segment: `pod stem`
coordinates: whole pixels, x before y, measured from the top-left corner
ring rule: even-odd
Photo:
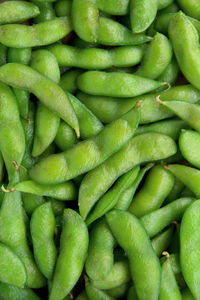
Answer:
[[[2,185],[1,188],[3,192],[7,193],[14,192],[16,189],[14,187],[9,189],[7,189],[3,186],[5,185]]]

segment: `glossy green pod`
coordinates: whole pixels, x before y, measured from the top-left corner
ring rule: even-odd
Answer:
[[[197,200],[190,205],[186,211],[183,217],[180,230],[180,253],[181,267],[184,278],[195,299],[199,299],[200,292],[199,289],[200,274],[199,269],[199,262],[198,251],[197,251],[199,243],[199,226],[200,222],[199,218],[200,206],[200,200]]]
[[[95,287],[90,283],[86,281],[86,292],[88,296],[89,300],[99,299],[104,300],[115,300],[115,299],[107,294],[102,290],[98,289]]]
[[[55,19],[30,26],[20,24],[16,24],[0,25],[0,42],[8,47],[22,48],[29,47],[43,46],[48,45],[60,40],[72,31],[72,27],[71,20],[67,17],[63,17],[59,18],[55,18]],[[23,39],[20,37],[23,36]],[[16,3],[16,1],[13,2]],[[48,33],[51,32],[51,34]]]
[[[200,19],[200,5],[198,0],[192,0],[188,2],[187,0],[177,0],[178,4],[183,11],[188,15],[194,18],[199,19]]]
[[[0,3],[0,24],[19,23],[21,23],[31,18],[33,18],[37,16],[40,12],[39,8],[35,5],[33,3],[21,1],[9,1],[5,2]]]
[[[51,279],[53,274],[54,268],[56,262],[57,252],[56,247],[54,241],[55,223],[55,219],[52,207],[50,202],[48,202],[43,204],[36,208],[31,217],[30,226],[31,236],[33,244],[34,256],[37,264],[39,268],[42,273],[46,278]]]
[[[30,0],[39,8],[40,12],[40,14],[36,17],[34,19],[34,23],[39,23],[47,21],[52,20],[55,18],[55,13],[53,5],[51,2]],[[68,15],[63,15],[66,16]],[[62,16],[57,16],[60,17]]]
[[[156,33],[152,40],[148,45],[145,50],[145,51],[141,64],[139,68],[135,74],[139,76],[155,79],[159,77],[162,74],[169,64],[171,60],[172,56],[172,49],[171,44],[167,37],[164,35],[160,33]]]
[[[200,134],[197,132],[190,130],[182,130],[182,131],[179,138],[179,146],[182,154],[185,159],[194,166],[198,168],[200,168],[200,160],[199,156],[200,150]]]
[[[96,136],[84,141],[78,143],[73,147],[62,153],[56,154],[48,157],[37,164],[30,170],[30,175],[33,180],[43,184],[53,184],[66,181],[71,178],[73,178],[94,168],[120,149],[123,145],[129,141],[138,125],[139,121],[139,113],[138,108],[132,110],[117,120],[108,125]],[[118,135],[116,137],[116,130],[118,131]],[[43,169],[44,164],[45,168]]]
[[[54,9],[55,7],[55,12],[58,17],[69,16],[71,12],[72,2],[71,0],[58,0],[55,2]]]
[[[169,194],[174,184],[174,176],[171,176],[170,172],[166,170],[160,165],[157,165],[152,168],[148,174],[143,186],[139,191],[133,198],[132,202],[128,210],[130,212],[139,218],[161,207],[165,199]]]
[[[165,206],[140,218],[140,220],[145,228],[147,232],[150,237],[153,237],[160,232],[174,221],[180,221],[184,213],[187,208],[195,199],[190,197],[186,198],[185,196],[185,198],[181,198],[176,200]]]
[[[114,155],[113,155],[102,164],[86,174],[81,183],[79,191],[79,208],[82,215],[86,215],[103,194],[108,190],[118,177],[122,175],[132,168],[142,163],[150,162],[165,158],[176,153],[176,146],[173,140],[167,136],[155,133],[148,133],[138,136],[134,137],[119,151]]]
[[[0,297],[1,295],[2,299],[13,300],[41,300],[33,291],[32,289],[26,288],[22,288],[16,287],[12,285],[5,284],[1,282],[0,283]]]
[[[158,257],[160,257],[163,251],[165,250],[169,247],[173,234],[174,230],[173,226],[171,226],[153,238],[151,241],[152,246]]]
[[[173,86],[175,83],[178,77],[179,73],[179,67],[174,57],[171,61],[166,68],[157,79],[158,80],[162,82],[166,82],[170,85]]]
[[[68,124],[63,121],[61,121],[54,141],[61,151],[65,151],[69,148],[77,143],[78,141],[77,137],[74,131]]]
[[[77,282],[82,272],[87,253],[89,240],[87,228],[80,215],[71,209],[66,209],[64,212],[64,224],[61,235],[60,246],[60,253],[58,257],[54,274],[53,278],[52,285],[49,297],[50,300],[60,300],[64,298],[72,289]]]
[[[137,218],[128,212],[124,212],[119,210],[114,210],[106,215],[106,219],[111,230],[111,231],[119,244],[124,250],[127,254],[129,261],[132,278],[133,279],[137,294],[140,299],[158,299],[160,289],[161,273],[160,265],[159,260],[156,255],[153,249],[149,238],[143,226]],[[135,243],[131,243],[132,239]],[[151,278],[150,282],[147,278]]]
[[[111,72],[109,73],[101,71],[89,71],[80,75],[77,80],[77,86],[82,92],[87,93],[92,95],[103,96],[107,96],[123,98],[127,97],[128,98],[133,97],[147,93],[166,86],[166,83],[162,83],[151,79],[141,77],[136,75],[125,73]]]
[[[76,80],[78,76],[82,73],[82,70],[80,69],[71,69],[62,74],[60,82],[60,86],[66,91],[73,94],[75,93],[77,89]]]
[[[51,110],[65,121],[76,130],[77,135],[79,135],[79,130],[78,121],[70,101],[64,91],[54,82],[50,80],[33,69],[27,66],[15,63],[11,63],[0,67],[0,80],[14,87],[22,89],[28,90],[34,94],[45,106]]]

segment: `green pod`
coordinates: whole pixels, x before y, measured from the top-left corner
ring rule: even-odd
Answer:
[[[63,214],[64,210],[66,207],[65,202],[55,199],[51,198],[47,200],[51,201],[50,202],[55,216],[58,216]]]
[[[15,63],[11,63],[0,67],[0,80],[14,87],[27,90],[33,93],[45,106],[51,110],[65,121],[76,130],[77,135],[79,135],[79,130],[78,121],[74,111],[68,98],[64,91],[54,82],[50,80],[33,69],[27,66]]]
[[[89,299],[85,290],[84,290],[78,295],[79,296],[74,299],[76,300],[89,300]]]
[[[98,289],[95,287],[90,283],[86,281],[86,292],[89,299],[90,300],[98,299],[105,300],[114,300],[116,299],[110,296],[105,292],[99,289]]]
[[[29,62],[31,58],[32,49],[30,48],[20,48],[22,49],[14,48],[9,48],[8,50],[8,54],[7,61],[11,63],[19,63],[27,65]],[[25,119],[29,118],[28,117],[29,111],[29,92],[24,90],[21,90],[14,88],[14,93],[16,97],[18,106],[19,108],[20,115]]]
[[[37,108],[36,114],[35,125],[35,130],[33,146],[32,154],[34,157],[42,154],[54,140],[58,130],[60,122],[60,118],[58,116],[41,104],[39,104]],[[60,81],[60,72],[59,67],[57,61],[55,57],[52,53],[47,50],[38,50],[33,52],[31,63],[31,67],[43,75],[57,83]]]
[[[138,299],[135,288],[134,286],[131,286],[128,291],[127,298],[127,300],[138,300]]]
[[[176,58],[172,58],[171,62],[169,64],[159,77],[156,79],[162,82],[167,82],[170,86],[174,85],[178,77],[179,73],[179,67],[175,59]]]
[[[97,5],[96,0],[88,0],[84,1],[80,0],[73,0],[72,4],[71,13],[73,27],[77,35],[83,40],[87,42],[96,42],[98,37],[99,23],[99,13]]]
[[[174,221],[180,221],[185,211],[190,204],[196,199],[192,198],[187,197],[189,198],[181,198],[176,200],[165,206],[146,215],[141,218],[140,219],[147,232],[150,237],[151,238],[158,234],[160,232]]]
[[[159,105],[155,100],[159,94],[149,95],[151,94],[143,95],[138,97],[122,99],[110,97],[94,96],[84,94],[79,92],[77,96],[103,123],[109,123],[128,111],[140,100],[141,101],[140,108],[141,113],[141,117],[140,124],[150,123],[164,119],[166,119],[173,116],[173,113],[168,109]],[[173,100],[190,102],[191,103],[197,103],[200,99],[200,93],[197,89],[190,85],[183,85],[181,86],[175,86],[167,90],[160,93],[160,99],[163,101],[169,101]]]
[[[136,179],[140,169],[139,166],[137,166],[131,170],[123,175],[121,177],[113,187],[106,193],[101,197],[92,211],[89,215],[86,220],[86,224],[89,225],[93,222],[99,218],[103,216],[109,211],[117,204],[119,199],[123,192],[133,184]]]
[[[161,135],[156,133],[149,133],[134,137],[119,151],[93,170],[86,174],[81,183],[79,190],[79,208],[82,215],[85,215],[93,206],[104,193],[109,189],[119,176],[121,176],[132,168],[140,164],[158,160],[163,159],[167,157],[176,153],[176,146],[173,140],[165,135]]]
[[[200,170],[190,167],[184,165],[174,164],[170,164],[172,165],[167,165],[164,167],[168,170],[181,181],[183,182],[185,186],[189,188],[196,196],[196,197],[200,197]]]
[[[15,185],[15,189],[22,192],[27,193],[33,194],[41,196],[53,197],[53,198],[66,201],[75,200],[77,195],[76,189],[74,184],[71,182],[66,182],[54,185],[41,185],[36,182],[29,180],[17,183],[17,185]]]
[[[200,153],[200,134],[197,132],[190,130],[182,130],[182,131],[179,138],[179,147],[184,158],[195,167],[200,168],[200,159],[198,153]],[[191,151],[192,148],[195,151]]]
[[[116,243],[114,238],[108,226],[104,220],[102,220],[93,227],[91,232],[90,235],[90,240],[89,245],[88,254],[85,266],[87,275],[93,280],[100,280],[106,277],[109,273],[113,267],[114,263],[114,252],[113,254],[114,247]]]
[[[158,4],[158,10],[161,10],[168,7],[169,6],[173,3],[173,0],[158,0],[157,6]]]
[[[186,289],[182,290],[181,296],[182,294],[182,300],[195,300],[195,299],[191,293],[189,289],[190,288],[184,288]]]
[[[163,105],[169,109],[175,114],[186,122],[189,126],[198,131],[200,131],[200,106],[197,104],[190,103],[179,101],[167,101],[163,102],[159,100],[157,101],[162,105]]]
[[[139,76],[146,77],[151,79],[155,79],[159,77],[165,70],[169,64],[171,60],[172,56],[172,48],[170,43],[167,37],[164,35],[160,33],[156,33],[153,39],[150,43],[146,48],[145,52],[141,65],[138,70],[135,74]]]
[[[22,203],[21,194],[16,191],[15,192],[7,193],[5,194],[3,202],[0,213],[0,241],[12,249],[16,253],[23,263],[25,267],[27,274],[26,286],[32,288],[39,288],[45,286],[46,282],[44,278],[38,269],[33,259],[33,257],[28,245],[26,234],[26,230],[24,220]]]
[[[22,287],[23,288],[26,282],[26,271],[24,265],[17,255],[8,247],[2,243],[0,243],[0,270],[1,268],[0,278],[1,282],[13,285],[18,287]]]
[[[125,73],[112,72],[108,73],[101,71],[89,71],[80,75],[77,80],[77,86],[82,92],[87,93],[92,95],[107,96],[123,98],[127,97],[128,98],[133,97],[147,93],[166,86],[166,84],[146,78],[141,77],[136,75]]]
[[[7,47],[1,44],[0,45],[0,66],[4,65],[5,63],[6,65],[7,55]]]
[[[78,142],[76,141],[78,141],[75,133],[73,129],[67,124],[63,121],[61,121],[54,141],[61,151],[65,151],[72,146]]]
[[[194,193],[187,187],[185,186],[182,191],[181,193],[181,197],[195,197]]]
[[[136,45],[143,44],[151,40],[151,37],[147,36],[143,33],[137,34],[132,33],[128,28],[117,22],[109,18],[104,17],[100,17],[99,20],[99,31],[97,43],[101,45],[114,46]]]
[[[97,0],[97,5],[99,9],[99,10],[112,15],[126,15],[128,12],[129,0]]]
[[[43,46],[51,44],[63,38],[72,31],[72,27],[71,20],[67,17],[63,17],[59,18],[55,18],[55,19],[30,26],[20,24],[16,24],[0,25],[0,42],[6,46],[9,47],[21,48],[30,47]],[[23,39],[20,37],[23,36]],[[13,2],[16,3],[16,1]],[[51,32],[51,34],[48,33]],[[8,3],[10,2],[5,2]]]
[[[40,12],[39,8],[35,5],[32,3],[21,1],[9,1],[5,2],[0,3],[0,24],[17,23],[21,23],[31,18],[33,18],[37,16]]]
[[[132,185],[123,192],[120,196],[116,205],[115,204],[115,209],[126,210],[128,209],[132,201],[134,195],[138,187],[146,173],[153,165],[152,163],[148,163],[146,167],[142,168],[139,172],[138,175]]]
[[[174,184],[174,176],[160,165],[157,165],[152,168],[148,174],[143,187],[139,191],[133,198],[132,202],[128,210],[132,214],[139,218],[161,207],[165,199],[169,194]]]
[[[33,194],[25,193],[23,193],[22,196],[23,201],[23,205],[24,209],[28,216],[30,216],[34,211],[37,207],[45,203],[46,202],[44,198],[44,197]]]
[[[30,0],[39,8],[40,12],[40,14],[36,17],[34,19],[34,23],[39,23],[52,20],[55,18],[55,13],[53,5],[51,2],[41,1]],[[60,15],[59,17],[61,17]]]
[[[138,108],[132,110],[117,120],[108,125],[96,136],[84,141],[80,142],[73,147],[64,152],[50,156],[36,164],[30,171],[31,178],[36,181],[43,184],[53,184],[66,181],[86,172],[92,169],[101,163],[114,153],[118,151],[132,137],[139,122],[139,113]],[[118,135],[116,137],[116,130],[118,131]],[[45,164],[45,170],[43,167]]]
[[[29,112],[28,119],[21,119],[21,120],[25,135],[26,146],[25,151],[22,162],[22,166],[28,169],[34,164],[35,160],[35,158],[33,158],[31,154],[32,150],[34,134],[34,127],[35,119],[34,121],[35,113],[35,107],[33,103],[34,102],[30,102],[29,107]]]
[[[9,87],[2,83],[0,85],[1,102],[0,119],[0,148],[3,159],[5,163],[8,174],[9,181],[16,180],[16,169],[14,164],[18,166],[21,164],[24,155],[25,149],[25,140],[24,131],[21,122],[17,105],[15,96]]]
[[[166,256],[167,255],[166,259],[162,266],[162,277],[161,281],[160,294],[159,299],[162,300],[180,300],[182,299],[181,295],[173,270],[171,266],[170,257],[170,256],[167,252]]]
[[[33,291],[32,289],[15,287],[15,286],[2,283],[1,281],[0,283],[0,297],[1,295],[2,299],[11,300],[41,300]]]
[[[161,273],[159,260],[156,255],[153,249],[149,238],[144,228],[138,219],[134,216],[127,212],[122,211],[118,210],[114,210],[106,215],[106,219],[111,230],[111,231],[119,244],[124,250],[127,254],[129,261],[132,278],[135,286],[138,297],[142,300],[151,299],[153,300],[158,299],[160,289]],[[135,243],[131,243],[132,240]],[[147,279],[151,278],[151,280]]]
[[[1,183],[3,178],[4,172],[4,162],[1,152],[0,153],[0,181]]]
[[[151,242],[153,248],[158,257],[160,257],[164,250],[166,250],[169,246],[173,235],[174,229],[174,228],[175,227],[171,226],[164,231],[159,234],[152,239]]]
[[[143,55],[143,46],[126,46],[114,48],[110,50],[103,49],[99,48],[88,48],[84,49],[70,46],[71,45],[54,44],[48,48],[55,56],[60,66],[71,67],[75,67],[85,69],[105,69],[113,67],[126,67],[133,66],[139,64],[142,59]]]
[[[77,88],[76,82],[77,78],[82,72],[82,70],[78,69],[71,69],[69,70],[68,70],[61,76],[60,85],[63,89],[64,90],[70,93],[74,94],[76,92]]]
[[[145,31],[151,25],[155,18],[157,13],[157,0],[130,0],[130,13],[131,27],[133,32],[136,33],[140,33]]]
[[[126,294],[129,286],[129,283],[124,283],[126,284],[123,284],[117,287],[110,289],[111,290],[106,290],[107,294],[115,299],[122,299],[120,298],[125,297]]]
[[[89,240],[87,228],[81,217],[75,211],[67,208],[64,212],[64,218],[65,222],[62,230],[60,244],[60,253],[58,257],[54,274],[49,299],[52,300],[59,300],[64,298],[72,289],[78,280],[82,272],[87,253]]]
[[[93,113],[82,103],[74,96],[73,95],[66,92],[67,95],[70,101],[78,119],[80,130],[80,137],[83,139],[87,139],[96,135],[100,133],[103,128],[104,128],[103,125]]]
[[[56,247],[54,242],[55,220],[52,207],[51,208],[51,203],[48,202],[43,204],[36,208],[32,215],[30,223],[30,228],[33,245],[34,254],[35,260],[39,268],[42,273],[46,278],[51,279],[53,274],[57,254]]]
[[[181,223],[180,232],[180,255],[181,267],[184,278],[187,284],[195,299],[199,299],[200,292],[199,290],[200,284],[199,286],[200,279],[199,266],[199,262],[198,251],[197,251],[199,243],[199,226],[200,222],[199,218],[200,208],[200,200],[197,200],[189,206],[184,215]]]
[[[70,16],[71,12],[72,2],[71,0],[57,0],[55,3],[55,12],[58,17]]]
[[[129,264],[127,260],[123,259],[123,260],[115,262],[115,263],[110,271],[107,276],[102,279],[97,280],[93,280],[91,281],[94,286],[95,287],[101,290],[109,290],[113,288],[117,287],[121,285],[129,282],[131,278],[130,269]]]
[[[179,254],[172,254],[174,253],[170,254],[170,263],[174,274],[177,275],[181,273],[180,259]],[[160,258],[160,261],[161,265],[165,262],[166,258],[164,256]]]
[[[188,2],[187,0],[177,0],[178,4],[185,13],[190,16],[196,19],[200,20],[200,5],[198,0],[192,0]]]
[[[164,203],[167,204],[179,198],[184,187],[184,185],[176,176],[175,179],[173,187],[171,191],[165,200]],[[180,196],[183,197],[185,196]]]
[[[193,84],[196,88],[200,88],[199,80],[200,76],[200,60],[198,59],[200,54],[199,43],[199,36],[197,31],[193,25],[187,17],[181,11],[175,15],[171,20],[169,26],[169,36],[172,43],[173,49],[177,59],[180,68],[183,74],[189,82]]]
[[[163,120],[150,124],[141,126],[140,125],[136,131],[135,135],[137,135],[149,132],[156,132],[162,134],[164,134],[171,137],[172,139],[177,140],[179,137],[181,130],[188,127],[187,123],[185,121],[178,119],[169,119],[167,120]]]

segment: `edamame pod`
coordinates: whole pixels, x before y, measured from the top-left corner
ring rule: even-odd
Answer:
[[[176,81],[179,74],[179,67],[175,59],[176,58],[172,58],[171,62],[169,64],[159,77],[156,79],[162,82],[166,82],[170,84],[168,85],[174,85]]]
[[[14,162],[18,167],[21,163],[24,155],[25,149],[25,140],[24,131],[21,122],[17,105],[15,96],[11,90],[6,84],[0,83],[1,106],[0,115],[0,149],[5,163],[9,178],[10,182],[17,180],[16,175],[16,169],[13,163]]]
[[[168,7],[169,6],[173,4],[173,0],[158,0],[158,10],[161,10],[165,8],[167,9]]]
[[[200,170],[190,167],[184,165],[174,164],[165,165],[165,168],[171,172],[175,176],[184,183],[184,185],[190,189],[197,197],[200,197]]]
[[[5,63],[6,65],[7,53],[7,47],[1,44],[0,45],[0,66],[4,65]]]
[[[158,257],[160,257],[163,251],[167,249],[169,246],[172,239],[173,234],[174,230],[174,226],[171,226],[153,238],[151,241],[152,246]]]
[[[97,0],[97,5],[100,11],[102,11],[112,15],[126,15],[128,12],[129,0]]]
[[[86,220],[86,224],[88,225],[90,224],[102,216],[113,208],[117,203],[122,193],[133,184],[134,180],[135,181],[139,171],[139,166],[137,166],[122,176],[113,187],[108,192],[104,194],[102,198],[100,198],[98,202],[94,208],[92,212],[91,212]]]
[[[40,12],[39,8],[35,5],[33,3],[22,1],[5,1],[7,2],[2,2],[0,5],[0,24],[17,23],[21,23],[31,18],[33,18],[37,16]]]
[[[180,291],[173,271],[171,265],[170,260],[170,256],[165,250],[163,254],[166,255],[166,259],[162,266],[162,277],[161,282],[160,295],[159,299],[162,300],[180,300],[182,299]]]
[[[144,184],[140,190],[134,197],[128,211],[135,215],[138,218],[157,209],[161,207],[163,202],[170,192],[174,184],[174,176],[170,176],[172,175],[160,165],[157,165],[152,168],[148,174]]]
[[[50,202],[40,205],[34,212],[31,218],[30,224],[30,228],[33,245],[34,252],[34,256],[37,264],[39,268],[42,273],[46,278],[51,279],[53,274],[54,267],[56,260],[56,247],[54,243],[55,219],[53,211]]]
[[[8,51],[8,56],[7,58],[8,62],[13,63],[19,63],[23,64],[28,65],[29,62],[31,58],[32,50],[31,48],[20,48],[22,49],[14,48],[9,48]],[[16,97],[17,102],[19,109],[20,114],[23,118],[27,119],[28,118],[29,110],[29,92],[24,90],[21,90],[14,88],[14,93]]]
[[[15,286],[2,283],[1,281],[0,283],[0,297],[1,295],[2,299],[13,300],[41,300],[33,291],[32,289],[15,287]]]
[[[106,215],[106,219],[111,230],[111,231],[119,244],[124,250],[127,254],[129,261],[132,278],[135,286],[138,297],[142,300],[151,299],[153,300],[158,299],[160,289],[161,273],[159,260],[156,255],[153,249],[149,238],[144,228],[140,222],[136,217],[132,215],[128,212],[117,210],[113,210]],[[130,243],[130,240],[134,241],[134,243]],[[151,278],[151,280],[147,279]]]
[[[71,0],[57,0],[55,3],[55,11],[57,16],[60,17],[66,16],[70,16],[71,12],[72,2]]]
[[[14,188],[17,190],[22,192],[34,194],[42,196],[53,197],[53,198],[66,201],[67,200],[75,200],[77,195],[76,189],[74,184],[71,182],[66,182],[54,185],[41,185],[36,182],[29,180],[25,181],[23,181],[18,183]]]
[[[0,278],[1,282],[9,284],[23,288],[26,282],[26,271],[24,265],[17,255],[8,247],[2,243],[0,243],[0,270],[1,268]]]
[[[71,69],[69,70],[68,70],[61,76],[60,85],[63,89],[64,90],[68,92],[73,94],[75,93],[77,89],[76,80],[78,76],[82,73],[82,70],[80,69]]]
[[[31,68],[30,67],[15,63],[11,63],[0,67],[0,80],[14,87],[22,89],[28,90],[34,94],[44,105],[55,113],[59,116],[73,128],[74,128],[79,137],[79,128],[78,121],[70,101],[64,91],[55,83]]]
[[[177,119],[169,119],[167,120],[160,121],[150,124],[141,126],[140,125],[136,131],[135,135],[137,135],[149,132],[156,132],[158,133],[167,135],[171,137],[172,139],[177,140],[180,135],[181,129],[189,127],[188,126],[185,121]]]
[[[179,101],[168,101],[162,102],[158,97],[157,100],[161,105],[163,105],[172,111],[179,117],[185,121],[189,126],[198,131],[200,131],[200,106],[197,104],[190,103]]]
[[[46,202],[44,198],[44,197],[32,194],[27,193],[23,193],[22,196],[23,202],[23,206],[26,213],[29,217],[32,214],[37,207],[45,203]]]
[[[198,0],[192,0],[188,2],[187,0],[177,0],[178,4],[185,13],[190,16],[197,19],[200,19],[200,5]]]
[[[199,267],[198,246],[200,241],[199,238],[199,227],[200,221],[199,217],[200,209],[200,200],[197,200],[190,205],[186,211],[184,215],[181,223],[180,232],[180,253],[181,267],[184,278],[195,299],[199,299],[200,292],[199,287],[200,278]]]
[[[111,290],[106,290],[107,294],[115,299],[122,299],[120,298],[125,297],[126,294],[129,286],[129,283],[124,283],[126,284],[123,284],[117,287],[110,289]]]
[[[87,42],[97,42],[99,25],[99,13],[97,5],[96,0],[88,0],[84,1],[80,0],[73,0],[72,5],[71,13],[73,26],[76,33],[80,38]]]
[[[164,71],[169,64],[171,60],[172,56],[172,48],[170,43],[167,37],[162,34],[158,33],[156,33],[153,39],[147,47],[144,54],[141,65],[138,70],[135,74],[139,76],[146,77],[151,79],[155,79],[159,77]]]
[[[184,185],[176,176],[175,179],[173,187],[171,191],[165,200],[164,203],[167,204],[179,198],[180,194],[182,196],[181,192],[182,192],[184,188]]]
[[[72,146],[78,142],[76,135],[74,131],[69,125],[62,121],[61,120],[59,127],[54,141],[61,151],[65,151]]]
[[[114,46],[136,45],[143,44],[151,40],[151,37],[147,36],[143,33],[135,34],[131,32],[128,28],[117,22],[109,18],[101,17],[99,19],[99,31],[97,43],[101,45]]]
[[[114,300],[116,299],[112,297],[107,294],[103,291],[94,287],[91,283],[88,282],[90,281],[86,281],[86,292],[89,298],[89,300],[99,299],[104,300]]]
[[[199,44],[199,36],[197,31],[186,15],[184,15],[181,11],[172,18],[170,22],[168,32],[169,30],[169,36],[180,68],[182,72],[188,81],[193,84],[196,88],[200,88],[199,80],[200,78],[200,62],[199,57],[200,53]]]
[[[33,259],[32,253],[29,248],[26,236],[26,230],[24,220],[22,203],[21,194],[16,191],[14,192],[5,194],[3,202],[0,213],[0,241],[12,249],[16,253],[23,263],[25,267],[27,274],[26,286],[32,288],[39,288],[45,286],[46,282],[44,278],[38,269]]]
[[[108,190],[118,177],[122,175],[132,168],[142,163],[154,161],[161,159],[163,159],[176,153],[176,146],[174,142],[171,138],[164,135],[159,134],[155,133],[148,133],[134,137],[119,151],[93,170],[86,174],[84,178],[81,183],[79,191],[79,209],[82,215],[86,216],[89,211],[103,194]]]
[[[67,208],[64,212],[64,219],[65,223],[61,234],[60,247],[60,253],[58,257],[54,274],[49,299],[52,300],[60,300],[64,298],[72,289],[78,280],[80,276],[83,269],[88,247],[89,240],[87,228],[80,215],[73,210]]]
[[[138,187],[146,173],[153,165],[153,163],[148,163],[146,167],[142,168],[139,172],[138,176],[137,177],[131,186],[123,192],[120,196],[116,205],[115,206],[116,209],[125,210],[127,210],[129,207],[135,193]]]
[[[112,269],[111,270],[108,274],[107,276],[102,279],[97,280],[93,280],[91,281],[94,286],[95,287],[102,290],[109,290],[109,289],[117,287],[121,285],[129,282],[131,278],[130,269],[128,261],[125,259],[123,259],[123,260],[115,262]]]
[[[125,97],[129,98],[130,97],[134,97],[157,89],[166,86],[166,83],[162,83],[151,79],[141,77],[136,75],[125,73],[112,72],[108,73],[101,71],[89,71],[79,75],[77,81],[77,85],[80,90],[86,93],[93,95],[105,96],[118,97],[120,98]]]
[[[179,146],[182,154],[185,159],[194,166],[198,168],[200,168],[200,160],[199,156],[200,150],[200,134],[197,132],[190,130],[182,130],[182,131],[179,138]],[[193,149],[193,151],[190,150]]]
[[[105,220],[102,220],[92,228],[92,230],[90,234],[90,240],[89,245],[88,254],[85,266],[87,274],[92,280],[99,280],[105,278],[109,273],[113,267],[114,263],[114,252],[113,254],[114,247],[116,243],[114,238]]]
[[[64,152],[50,156],[48,158],[41,161],[30,170],[30,175],[33,180],[43,184],[53,184],[66,181],[73,178],[94,168],[120,149],[123,145],[127,143],[133,135],[139,123],[139,110],[137,108],[132,110],[117,120],[108,125],[96,136],[84,141],[80,142],[73,147]],[[116,131],[117,130],[118,134],[116,137]]]
[[[36,17],[34,19],[34,23],[39,23],[47,21],[52,20],[55,18],[55,13],[53,5],[51,2],[41,1],[30,0],[39,8],[40,12],[40,14]],[[64,15],[62,16],[67,16],[68,15]],[[60,17],[62,17],[61,16],[57,16]]]
[[[19,48],[32,47],[48,45],[60,40],[72,31],[71,20],[67,17],[63,17],[59,18],[55,18],[55,19],[30,26],[20,24],[16,24],[0,25],[0,42],[6,46],[11,47]],[[23,39],[21,38],[23,35]],[[13,2],[16,3],[16,1]],[[48,33],[51,32],[51,34]],[[8,3],[10,2],[5,2]]]
[[[75,67],[85,69],[105,69],[113,67],[126,67],[133,66],[139,64],[142,59],[143,55],[143,46],[126,46],[114,48],[110,50],[103,49],[99,48],[91,48],[85,49],[69,46],[71,45],[54,44],[48,48],[55,56],[60,66],[71,67]]]
[[[186,198],[181,198],[176,200],[165,206],[140,218],[141,221],[147,232],[150,237],[153,237],[166,227],[172,223],[173,221],[177,221],[181,219],[187,207],[196,199],[187,197],[189,198],[184,197]]]

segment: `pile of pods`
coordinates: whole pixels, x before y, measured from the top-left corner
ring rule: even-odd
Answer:
[[[90,0],[34,0],[30,1],[5,1],[0,3],[0,241],[0,300],[113,300],[117,299],[138,300],[200,300],[200,128],[200,0]]]

